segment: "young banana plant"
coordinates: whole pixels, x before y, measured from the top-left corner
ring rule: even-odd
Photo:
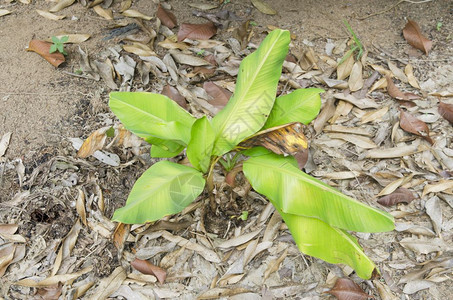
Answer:
[[[151,157],[169,158],[180,154],[185,148],[191,167],[167,161],[160,161],[151,166],[136,182],[130,193],[125,206],[114,213],[113,220],[124,223],[144,223],[158,220],[162,217],[180,212],[193,201],[206,189],[208,193],[213,190],[212,174],[214,165],[228,152],[246,150],[240,153],[249,158],[243,161],[243,172],[255,190],[267,197],[284,219],[300,250],[305,254],[320,258],[330,263],[342,263],[351,266],[361,278],[370,278],[376,270],[376,265],[365,255],[356,238],[347,231],[374,232],[390,231],[394,228],[392,216],[385,212],[366,205],[343,194],[319,180],[307,175],[298,168],[297,161],[289,154],[294,154],[271,140],[259,140],[260,130],[279,136],[282,130],[289,132],[290,128],[297,134],[285,138],[291,147],[297,150],[308,147],[300,129],[300,123],[307,124],[319,114],[321,89],[300,89],[276,98],[276,94],[283,63],[288,51],[290,40],[289,31],[276,29],[267,36],[256,51],[245,58],[240,65],[235,91],[228,103],[214,118],[203,117],[197,120],[168,97],[159,94],[139,92],[114,92],[110,94],[110,107],[125,127],[152,145]]]

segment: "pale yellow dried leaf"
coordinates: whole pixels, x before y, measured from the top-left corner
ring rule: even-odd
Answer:
[[[325,55],[319,55],[319,57],[320,59],[331,67],[333,68],[337,68],[337,64],[338,65],[336,61],[330,57]]]
[[[152,17],[146,15],[136,10],[130,9],[126,10],[121,14],[127,17],[139,18],[140,19],[148,20],[148,21],[152,19]]]
[[[400,187],[402,185],[410,181],[414,175],[415,174],[410,174],[409,176],[403,177],[400,178],[390,183],[383,189],[381,191],[377,196],[378,197],[384,196],[390,194]]]
[[[392,158],[401,157],[409,155],[426,150],[426,147],[417,143],[413,143],[415,144],[383,149],[382,148],[369,150],[366,154],[365,158]]]
[[[429,193],[433,193],[442,192],[453,189],[453,180],[443,180],[438,183],[434,184],[429,184],[425,186],[423,190],[422,197]]]
[[[89,266],[77,272],[68,274],[57,275],[49,277],[39,282],[34,281],[36,280],[29,279],[25,279],[15,282],[16,285],[18,285],[30,287],[41,287],[55,285],[59,283],[60,282],[65,283],[69,281],[73,280],[93,270],[93,266]]]
[[[244,251],[243,267],[244,266],[245,266],[250,262],[253,257],[254,256],[252,256],[255,251],[259,241],[258,239],[254,239],[249,243]]]
[[[337,78],[338,80],[342,80],[348,77],[351,73],[352,69],[354,65],[354,59],[352,53],[349,57],[340,64],[338,65],[337,70]]]
[[[274,213],[271,218],[266,227],[265,231],[263,235],[262,242],[269,241],[273,241],[276,237],[280,226],[282,222],[282,218],[280,214],[276,213]]]
[[[138,42],[135,42],[129,45],[124,45],[123,48],[126,51],[135,54],[139,56],[157,56],[157,54],[148,46]]]
[[[352,110],[353,106],[351,103],[341,100],[340,100],[336,107],[334,114],[329,122],[331,123],[329,124],[334,124],[340,116],[347,116],[350,112]]]
[[[333,95],[334,98],[347,101],[348,102],[361,109],[374,108],[378,108],[379,106],[373,99],[367,98],[358,99],[351,94],[339,93],[337,93]]]
[[[429,95],[441,97],[453,97],[453,91],[452,91],[444,90],[446,91],[434,92],[429,93]]]
[[[56,5],[49,9],[50,12],[57,12],[71,5],[76,1],[74,0],[60,0]]]
[[[270,5],[263,1],[259,0],[251,0],[252,4],[261,12],[265,14],[271,15],[275,15],[277,12],[277,11],[273,9]]]
[[[77,156],[81,158],[85,158],[89,156],[94,154],[96,151],[101,150],[104,146],[107,137],[106,134],[107,130],[111,127],[107,126],[94,131],[86,140],[85,140],[80,148],[77,153]]]
[[[2,245],[2,247],[0,250],[0,277],[2,277],[8,267],[12,262],[14,258],[16,247],[15,243],[11,243],[6,245]]]
[[[339,180],[348,179],[357,178],[361,173],[357,171],[340,171],[338,172],[333,172],[322,175],[323,178],[331,179],[335,180]]]
[[[104,212],[105,208],[105,203],[102,190],[100,186],[97,183],[96,186],[96,191],[98,203],[98,207],[101,212]]]
[[[7,234],[13,234],[17,231],[18,227],[18,225],[16,224],[0,224],[0,233]]]
[[[217,254],[213,251],[203,246],[188,240],[179,236],[176,236],[172,234],[167,231],[163,231],[162,233],[162,237],[177,244],[182,247],[184,246],[188,249],[196,252],[206,259],[207,260],[211,262],[218,263],[220,262],[220,259]]]
[[[169,52],[176,62],[181,63],[179,64],[184,64],[192,66],[202,66],[209,65],[211,64],[207,61],[201,58],[186,54],[179,52],[181,51],[174,50],[170,50]]]
[[[142,282],[153,283],[157,282],[157,278],[153,275],[144,274],[140,273],[131,273],[127,275],[127,278]],[[181,249],[183,249],[182,247]]]
[[[221,46],[225,44],[225,43],[220,41],[214,40],[198,40],[199,43],[195,46],[198,48],[204,49],[208,49],[213,48],[217,46]]]
[[[124,0],[126,1],[122,1],[120,7],[119,12],[122,13],[130,8],[132,4],[132,0]]]
[[[18,234],[14,234],[0,233],[0,238],[6,241],[11,242],[21,243],[25,243],[27,242],[25,238],[21,235]]]
[[[183,42],[177,42],[173,41],[169,38],[166,38],[165,40],[158,43],[158,46],[160,46],[167,49],[176,49],[183,50],[183,51],[189,48],[190,46]]]
[[[102,279],[99,284],[95,291],[88,299],[91,300],[103,300],[108,298],[111,294],[117,290],[126,278],[126,272],[123,267],[119,266],[107,277]]]
[[[265,272],[264,273],[263,281],[265,281],[270,275],[278,270],[282,262],[286,257],[288,253],[288,248],[287,248],[280,257],[270,262]]]
[[[113,13],[111,9],[104,9],[101,5],[97,5],[93,7],[93,10],[100,16],[107,20],[113,20]]]
[[[381,78],[373,84],[369,91],[370,93],[375,90],[380,89],[386,89],[387,87],[387,81],[385,77],[383,77]]]
[[[218,245],[219,248],[226,248],[235,247],[244,244],[248,242],[257,236],[261,231],[261,229],[259,229],[252,232],[235,237],[223,242]]]
[[[47,11],[36,9],[38,10],[36,10],[38,14],[48,19],[53,20],[60,20],[65,18],[67,16],[63,15],[59,16]]]
[[[379,65],[373,64],[369,65],[375,70],[379,72],[379,73],[385,77],[386,75],[387,77],[387,75],[392,77],[393,75],[394,74],[390,71]]]
[[[68,38],[68,40],[64,43],[66,44],[70,43],[75,44],[81,43],[87,40],[92,36],[88,34],[60,34],[55,36],[60,39],[65,36],[69,37]],[[48,41],[51,41],[51,39],[48,39]]]
[[[363,86],[364,83],[362,73],[362,65],[360,62],[356,62],[353,66],[350,74],[348,84],[350,91],[354,92],[360,90]]]
[[[364,149],[369,149],[377,147],[377,146],[370,138],[363,136],[355,135],[351,134],[335,133],[328,133],[328,136],[333,139],[340,139],[353,144]]]
[[[388,62],[388,66],[390,70],[396,78],[405,83],[409,82],[407,77],[406,74],[393,63],[389,60]]]
[[[421,89],[416,78],[415,77],[413,71],[413,67],[411,64],[407,64],[404,70],[405,73],[408,79],[409,84],[413,87],[419,89]]]
[[[81,229],[81,225],[78,219],[77,221],[66,236],[65,237],[61,244],[61,246],[57,255],[51,275],[52,276],[54,276],[58,271],[60,267],[63,260],[68,258],[70,255],[76,243],[79,234]]]
[[[0,9],[0,17],[3,16],[10,14],[11,14],[11,11],[4,9]]]
[[[182,247],[178,249],[171,252],[167,254],[161,259],[160,263],[160,267],[167,269],[172,268],[176,263],[178,258],[181,257],[181,256],[185,250],[185,247]]]
[[[189,2],[188,5],[193,8],[195,8],[201,10],[210,10],[218,7],[219,5],[215,3],[193,3]]]
[[[324,127],[323,131],[328,132],[335,132],[344,133],[361,135],[368,136],[373,136],[368,130],[358,127],[350,127],[339,125],[328,125]]]
[[[33,1],[31,0],[19,0],[20,3],[25,4],[29,4]]]
[[[95,282],[94,281],[90,281],[77,287],[73,297],[72,299],[77,299],[82,298],[83,295],[93,286]]]
[[[364,114],[361,119],[360,123],[363,124],[365,124],[369,122],[381,121],[381,118],[388,112],[389,108],[390,107],[386,106],[382,108],[377,110],[370,111]]]
[[[78,190],[78,196],[76,202],[76,210],[80,217],[82,221],[82,222],[86,227],[87,223],[86,219],[85,200],[85,194],[79,187]]]
[[[392,292],[386,283],[378,280],[373,280],[374,285],[375,285],[381,299],[384,300],[398,300],[399,298],[392,293]]]

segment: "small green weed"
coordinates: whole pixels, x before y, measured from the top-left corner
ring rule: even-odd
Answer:
[[[57,51],[63,54],[63,55],[67,55],[67,53],[64,49],[64,43],[68,41],[69,40],[69,36],[63,36],[59,39],[58,37],[54,36],[52,36],[51,39],[53,43],[50,48],[49,53],[53,53]]]

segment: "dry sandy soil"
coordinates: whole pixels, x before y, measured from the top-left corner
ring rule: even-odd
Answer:
[[[57,21],[49,20],[37,14],[35,9],[48,10],[55,3],[36,0],[28,4],[2,0],[0,7],[13,13],[0,17],[0,136],[8,132],[13,133],[6,153],[0,160],[0,223],[19,225],[15,237],[0,236],[0,241],[15,242],[15,259],[1,279],[0,296],[6,299],[57,299],[60,294],[67,299],[79,298],[150,299],[168,298],[193,299],[203,294],[206,300],[220,295],[234,299],[327,299],[334,296],[322,293],[331,288],[337,277],[349,277],[377,299],[450,299],[453,258],[452,188],[421,196],[424,185],[452,180],[452,169],[436,159],[430,150],[408,156],[389,159],[366,159],[360,147],[322,134],[315,136],[311,127],[311,174],[366,203],[395,213],[398,222],[427,228],[434,236],[407,230],[378,234],[359,234],[360,242],[369,256],[376,262],[382,273],[381,280],[363,281],[347,268],[328,264],[317,259],[301,255],[278,216],[264,213],[266,202],[251,195],[237,198],[242,203],[219,210],[207,226],[208,235],[199,228],[201,205],[195,205],[191,211],[171,219],[177,225],[173,227],[163,222],[159,227],[133,228],[119,252],[111,237],[116,224],[109,221],[115,209],[123,206],[134,181],[153,162],[147,154],[150,147],[142,145],[138,152],[120,148],[108,149],[120,157],[122,165],[113,168],[92,158],[78,159],[69,138],[86,138],[94,130],[117,122],[107,105],[110,89],[105,82],[69,75],[80,68],[77,44],[66,44],[67,62],[56,69],[35,53],[25,51],[31,39],[45,39],[63,33],[87,33],[92,37],[79,45],[93,59],[105,56],[109,48],[120,45],[122,38],[104,39],[117,21],[134,21],[119,14],[120,1],[113,1],[114,20],[106,20],[77,2],[57,13],[67,18]],[[453,104],[453,97],[435,97],[431,92],[453,91],[453,4],[450,0],[415,1],[267,1],[279,12],[275,15],[264,15],[249,2],[233,0],[222,7],[237,15],[211,39],[224,41],[234,36],[234,29],[248,18],[256,23],[250,45],[257,45],[264,37],[268,25],[289,29],[294,36],[291,51],[295,54],[311,47],[317,55],[326,55],[326,43],[338,45],[349,37],[342,20],[348,21],[368,51],[369,61],[387,68],[388,59],[403,69],[410,61],[422,91],[401,83],[401,89],[423,95],[411,112],[425,116],[438,149],[449,148],[453,153],[451,124],[436,114],[439,100]],[[243,252],[243,248],[218,249],[218,240],[268,227],[270,221],[278,224],[272,245],[236,274],[231,268]],[[377,147],[392,148],[394,133],[406,135],[401,141],[411,145],[415,143],[430,147],[425,140],[392,127],[398,120],[398,103],[382,89],[371,95],[379,104],[377,108],[389,106],[389,113],[365,126],[372,134],[372,140],[384,129],[384,137]],[[376,195],[389,183],[413,173],[413,177],[404,182],[417,196],[413,202],[385,208],[376,203]],[[153,278],[137,279],[128,275],[137,273],[130,265],[136,253],[168,271],[165,284],[153,283]],[[416,20],[427,37],[433,41],[433,47],[428,56],[408,45],[401,33],[408,19]],[[66,245],[57,274],[71,274],[84,269],[84,274],[59,280],[63,283],[49,288],[14,285],[19,280],[28,277],[39,280],[50,276],[59,259],[60,244]],[[201,23],[207,20],[192,15],[193,9],[184,1],[167,1],[179,23]],[[149,84],[143,86],[137,74],[130,88],[160,92],[165,81],[151,76]],[[337,118],[336,124],[358,126],[363,111],[353,109]],[[154,18],[158,1],[134,0],[131,7]],[[87,210],[87,224],[75,224],[79,217],[74,203],[84,194]],[[180,237],[209,249],[219,259],[206,259],[206,255],[187,246],[181,247]],[[322,96],[324,103],[336,91],[308,77],[298,83],[306,87],[320,87],[329,91]],[[325,174],[339,171],[360,171],[362,175],[351,179],[328,179]],[[442,219],[437,225],[427,214],[426,203],[431,199]],[[403,247],[400,241],[412,238],[420,244],[440,245],[434,250],[416,246]],[[275,272],[263,279],[263,274],[284,252],[285,256]],[[366,175],[374,167],[390,175],[381,181]],[[245,208],[251,212],[247,221],[230,221]],[[156,53],[162,58],[167,50],[154,44]],[[224,73],[221,78],[234,83],[234,78]],[[99,198],[104,198],[104,211],[99,210]],[[154,19],[143,23],[151,28],[155,25]],[[364,73],[368,77],[374,71],[369,67]],[[332,58],[339,59],[342,54],[331,54]],[[259,216],[266,220],[258,225]],[[138,62],[138,56],[130,55]]]

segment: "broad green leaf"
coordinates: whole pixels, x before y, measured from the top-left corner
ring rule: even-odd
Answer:
[[[128,224],[138,224],[158,220],[165,216],[177,213],[181,211],[189,204],[200,195],[204,188],[205,180],[200,172],[190,167],[166,161],[160,161],[153,165],[146,171],[142,175],[135,183],[130,193],[125,206],[115,211],[112,220]]]
[[[111,109],[128,130],[145,139],[156,138],[173,141],[182,145],[187,145],[190,139],[190,135],[191,125],[197,120],[172,100],[164,95],[142,92],[111,92],[109,104]]]
[[[287,225],[300,251],[304,253],[324,260],[330,263],[341,263],[352,267],[361,278],[368,279],[371,277],[376,267],[372,261],[365,254],[355,238],[343,230],[329,226],[328,224],[316,218],[287,214],[277,209]]]
[[[295,122],[306,124],[310,123],[319,113],[321,105],[320,93],[324,92],[324,90],[316,88],[309,88],[305,89],[298,89],[289,94],[281,96],[277,98],[270,114],[263,128],[265,129],[290,123]]]
[[[52,44],[49,50],[49,53],[53,53],[57,51],[57,46],[54,44]]]
[[[252,157],[264,155],[271,153],[272,151],[269,150],[262,146],[257,146],[250,149],[244,150],[241,152],[243,155]]]
[[[231,150],[244,139],[257,132],[264,124],[274,104],[277,86],[281,73],[282,65],[287,53],[290,41],[290,35],[288,31],[278,29],[271,32],[263,41],[257,50],[245,58],[240,64],[235,91],[228,103],[212,120],[212,125],[216,134],[216,140],[214,150],[214,155],[221,155]]]
[[[264,195],[279,209],[285,213],[317,218],[332,226],[347,230],[363,232],[380,232],[394,230],[393,217],[389,214],[353,199],[334,189],[321,181],[310,176],[301,171],[293,164],[293,160],[272,153],[267,155],[252,157],[243,163],[243,172],[255,190]]]
[[[61,43],[65,43],[69,40],[69,36],[64,36],[62,37],[61,37],[60,41]]]
[[[60,39],[58,37],[54,36],[52,36],[51,39],[53,43],[59,43],[60,41]]]
[[[191,139],[188,145],[187,150],[187,156],[189,160],[196,169],[200,170],[204,173],[206,173],[209,167],[210,162],[213,148],[214,144],[215,134],[209,120],[205,116],[195,121],[192,127],[191,134]]]
[[[176,150],[171,151],[170,148],[166,147],[164,148],[165,145],[159,145],[153,144],[151,147],[150,156],[154,158],[170,158],[174,157],[179,154],[184,150],[185,146],[177,144],[177,148],[174,149]],[[174,143],[171,141],[167,141],[165,142]]]

